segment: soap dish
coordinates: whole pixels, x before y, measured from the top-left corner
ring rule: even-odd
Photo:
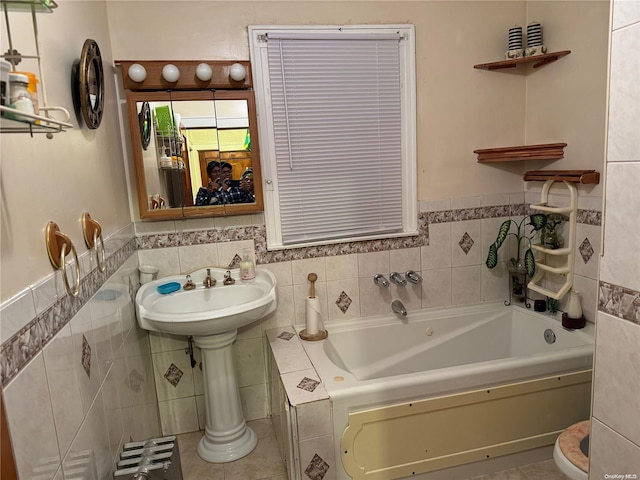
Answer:
[[[174,292],[180,290],[181,287],[180,283],[176,282],[170,282],[168,283],[162,284],[157,286],[157,291],[161,294],[169,294]]]

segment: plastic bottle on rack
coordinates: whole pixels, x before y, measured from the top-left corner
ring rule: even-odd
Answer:
[[[15,109],[30,114],[35,114],[35,108],[30,94],[28,90],[29,79],[26,75],[14,73],[9,74],[10,88],[10,93],[9,97],[11,106]],[[24,117],[24,120],[32,121],[32,120]],[[19,116],[16,117],[19,119],[23,119]]]
[[[31,97],[34,107],[35,114],[39,116],[39,106],[37,89],[37,85],[39,82],[35,74],[30,72],[17,71],[13,73],[25,75],[28,79],[27,91],[28,91]]]

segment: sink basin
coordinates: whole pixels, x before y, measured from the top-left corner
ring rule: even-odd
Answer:
[[[181,289],[173,293],[163,294],[158,292],[157,287],[171,282],[186,283],[186,275],[169,276],[143,285],[136,294],[136,306],[138,322],[143,329],[160,332],[181,335],[201,336],[212,335],[235,330],[262,318],[275,310],[277,301],[275,276],[267,270],[257,270],[255,279],[249,282],[245,282],[239,279],[239,270],[229,270],[236,281],[234,285],[223,285],[223,278],[227,270],[211,268],[211,274],[217,281],[215,287],[205,288],[202,283],[206,275],[206,269],[193,272],[191,276],[196,288],[192,290]]]

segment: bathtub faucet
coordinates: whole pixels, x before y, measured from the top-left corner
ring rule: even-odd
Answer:
[[[423,279],[421,275],[417,272],[412,270],[406,271],[405,278],[411,282],[411,283],[416,284],[422,283]]]
[[[402,274],[401,274],[397,272],[393,272],[390,276],[391,281],[395,284],[403,287],[407,285],[407,281]]]
[[[401,301],[400,300],[396,300],[392,302],[392,308],[393,312],[402,316],[407,316],[407,311],[405,307]]]
[[[390,286],[389,281],[381,274],[376,274],[373,279],[375,284],[380,287],[387,288]]]

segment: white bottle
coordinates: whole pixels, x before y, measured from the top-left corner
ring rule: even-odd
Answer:
[[[246,281],[254,279],[256,274],[254,262],[251,260],[248,252],[244,250],[243,257],[239,264],[240,270],[240,276],[242,280]]]

